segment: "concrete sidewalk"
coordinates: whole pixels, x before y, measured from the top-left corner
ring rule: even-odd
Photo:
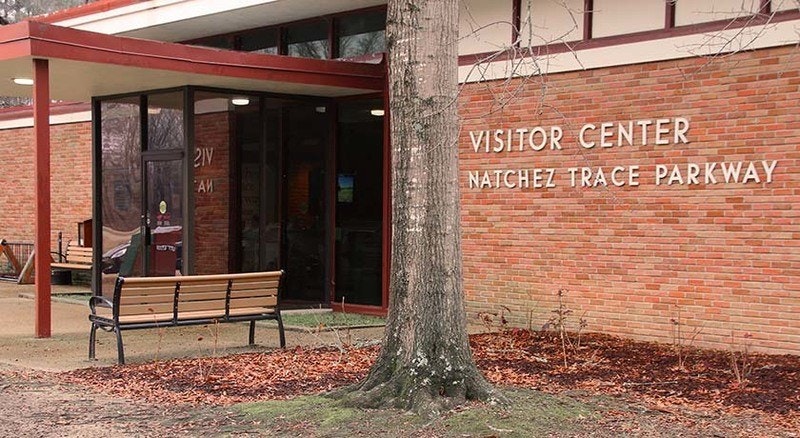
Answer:
[[[34,286],[0,282],[0,364],[46,371],[60,371],[97,366],[108,366],[116,364],[116,341],[113,334],[99,331],[97,339],[97,361],[88,361],[89,309],[87,303],[74,300],[68,303],[53,299],[52,306],[52,337],[47,339],[35,339],[35,321],[34,300],[19,295],[33,296]],[[217,325],[138,330],[123,332],[126,359],[126,363],[138,363],[177,357],[196,357],[233,354],[238,352],[261,351],[279,347],[278,333],[273,323],[259,323],[256,329],[256,347],[247,347],[248,323],[228,323]],[[287,347],[332,345],[336,343],[335,334],[326,332],[317,334],[308,332],[286,331]],[[353,330],[355,340],[381,339],[383,328]],[[54,296],[64,293],[89,292],[86,288],[70,286],[53,286]]]

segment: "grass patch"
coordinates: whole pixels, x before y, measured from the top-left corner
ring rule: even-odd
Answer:
[[[63,302],[67,303],[83,305],[87,305],[92,295],[92,292],[79,293],[72,291],[59,292],[54,290],[51,294],[54,299]]]
[[[432,421],[419,416],[392,409],[376,410],[367,410],[344,407],[334,400],[323,396],[307,396],[284,401],[272,401],[240,405],[236,407],[251,420],[274,433],[274,436],[292,436],[305,435],[325,437],[356,436],[404,437],[413,436],[462,437],[488,437],[572,436],[581,431],[587,421],[598,418],[602,410],[599,406],[575,400],[565,396],[555,396],[529,390],[514,389],[505,391],[511,402],[508,406],[495,406],[483,404],[472,404]]]
[[[324,313],[282,313],[282,318],[285,325],[312,328],[319,328],[324,329],[354,327],[371,326],[381,326],[385,325],[385,319],[380,317],[365,315],[348,313],[332,312]]]

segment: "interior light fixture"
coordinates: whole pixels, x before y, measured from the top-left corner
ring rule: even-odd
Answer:
[[[17,77],[12,79],[13,82],[18,85],[30,86],[34,84],[34,80],[30,78],[21,77]]]
[[[327,109],[325,106],[317,106],[316,108],[315,106],[315,111],[318,113],[326,113]]]
[[[372,116],[380,117],[384,116],[385,112],[383,109],[372,109],[370,112]]]
[[[250,101],[250,99],[246,97],[234,97],[230,100],[233,105],[238,106],[244,106],[249,105]]]

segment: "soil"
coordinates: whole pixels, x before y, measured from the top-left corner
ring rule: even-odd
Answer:
[[[231,431],[246,431],[252,429],[252,421],[246,420],[243,415],[220,408],[208,407],[199,409],[184,405],[175,405],[168,403],[151,403],[105,395],[78,385],[64,384],[47,373],[0,370],[0,428],[0,436],[7,437],[121,437],[140,436],[145,437],[214,436]]]
[[[572,335],[574,347],[567,347],[567,366],[558,334],[514,330],[470,336],[477,364],[492,383],[520,390],[538,390],[566,400],[584,400],[603,413],[596,419],[576,422],[570,434],[585,436],[614,436],[618,434],[641,436],[800,436],[800,357],[751,354],[736,356],[744,377],[736,379],[730,352],[684,349],[684,366],[679,368],[676,351],[669,345],[633,341],[599,334],[583,335],[578,348],[576,335]],[[44,417],[63,422],[80,436],[123,435],[167,436],[181,433],[200,437],[208,431],[251,434],[254,420],[241,415],[235,403],[290,399],[309,394],[318,394],[363,378],[377,354],[377,346],[358,348],[299,348],[195,359],[177,359],[134,365],[84,369],[62,373],[12,373],[0,371],[0,418],[13,419],[2,427],[18,428],[22,435],[64,435],[63,430],[53,433],[52,426],[38,421]],[[419,436],[450,436],[436,424],[421,432]],[[283,429],[296,431],[307,422],[299,422]]]

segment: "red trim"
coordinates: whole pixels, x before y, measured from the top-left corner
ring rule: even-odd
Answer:
[[[33,59],[34,76],[33,95],[34,129],[34,145],[36,156],[34,165],[36,197],[35,210],[35,279],[35,311],[36,315],[35,332],[37,338],[49,338],[51,334],[51,307],[50,236],[51,232],[50,181],[50,134],[49,111],[50,100],[49,87],[49,61],[42,59]]]
[[[336,36],[337,29],[336,20],[332,19],[328,19],[327,23],[328,25],[328,52],[329,58],[334,59],[339,58],[339,42]]]
[[[788,10],[773,13],[769,16],[759,15],[752,15],[731,20],[721,20],[698,24],[680,26],[669,29],[658,29],[591,39],[584,41],[576,41],[531,47],[531,56],[548,55],[566,52],[640,42],[696,34],[710,33],[724,30],[741,28],[745,27],[800,19],[800,10]],[[525,56],[518,54],[491,52],[486,52],[475,54],[463,55],[459,56],[459,65],[461,66],[490,61],[498,61],[507,60],[511,56]]]
[[[44,58],[63,59],[153,69],[277,82],[316,85],[378,91],[383,89],[385,69],[380,65],[340,61],[309,59],[222,50],[107,35],[28,21],[0,28],[0,59],[29,56]]]
[[[513,47],[519,47],[520,42],[521,24],[521,16],[522,0],[512,0],[512,32],[511,39]]]
[[[143,2],[148,0],[98,0],[93,2],[66,9],[52,13],[31,17],[30,20],[39,22],[52,23],[89,15],[106,12],[110,10],[121,8],[133,4]]]
[[[331,308],[336,312],[341,312],[346,311],[350,313],[354,313],[377,316],[386,317],[388,309],[384,307],[366,305],[348,304],[346,303],[343,310],[341,303],[332,303]]]
[[[583,34],[582,38],[585,40],[589,40],[592,39],[593,15],[593,0],[584,0],[583,30]]]
[[[772,13],[772,9],[771,0],[761,0],[760,3],[759,13],[762,14],[770,14]]]
[[[667,0],[665,3],[665,29],[670,29],[675,27],[675,22],[676,0]]]

